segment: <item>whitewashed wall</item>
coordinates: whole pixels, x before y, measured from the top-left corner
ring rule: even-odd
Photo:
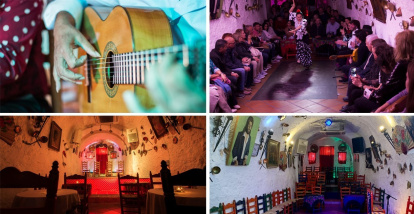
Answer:
[[[250,0],[246,1],[247,0],[235,0],[232,6],[233,10],[233,16],[236,12],[235,7],[236,2],[238,5],[240,17],[238,18],[231,16],[229,18],[225,16],[224,11],[220,18],[214,20],[210,20],[210,50],[214,49],[215,43],[219,38],[220,40],[224,33],[234,33],[238,29],[243,29],[243,24],[247,25],[251,25],[255,22],[262,23],[267,17],[267,4],[262,0],[258,2],[263,3],[263,7],[259,9],[261,10],[247,11],[245,9],[246,4],[252,5],[254,1]],[[224,1],[223,5],[223,9],[227,11],[230,5],[231,1],[229,0],[228,1]]]
[[[228,146],[228,142],[229,128],[214,153],[213,150],[219,136],[215,137],[211,134],[213,127],[213,119],[210,119],[210,168],[217,166],[221,167],[221,172],[216,175],[209,174],[213,182],[210,182],[210,207],[217,206],[221,203],[229,203],[233,200],[237,201],[247,197],[251,198],[255,196],[290,187],[293,194],[295,183],[295,169],[287,167],[285,171],[282,171],[278,168],[274,168],[270,169],[260,168],[259,162],[262,151],[260,149],[259,156],[250,158],[250,164],[247,166],[225,166],[226,156],[223,151],[223,148]],[[266,133],[265,138],[266,139],[268,128],[273,128],[274,132],[272,139],[279,141],[282,139],[282,132],[271,127],[265,127],[264,122],[265,117],[261,117],[261,123],[259,127],[259,131],[256,138],[256,144],[260,144],[260,134],[263,129]],[[281,151],[284,150],[284,143],[280,145]]]
[[[398,199],[398,201],[390,200],[389,213],[398,214],[405,212],[408,196],[414,197],[414,193],[413,189],[407,189],[407,180],[414,184],[414,171],[409,172],[408,170],[403,174],[397,171],[397,163],[405,163],[414,165],[414,151],[410,151],[409,155],[398,155],[384,136],[379,130],[379,126],[385,126],[391,134],[392,127],[398,124],[404,126],[403,118],[398,116],[348,116],[344,117],[333,117],[333,119],[342,119],[346,120],[346,135],[341,137],[352,149],[352,138],[362,136],[364,137],[366,147],[370,147],[368,136],[373,135],[377,143],[381,143],[382,149],[391,154],[393,159],[388,161],[388,166],[384,166],[384,168],[375,173],[370,169],[365,169],[365,154],[360,154],[360,162],[354,162],[354,169],[357,173],[366,175],[366,182],[370,182],[377,187],[385,188],[386,192]],[[292,194],[294,190],[294,184],[297,180],[298,167],[294,168],[287,168],[285,172],[280,171],[279,168],[267,169],[261,169],[258,163],[260,156],[252,158],[249,166],[225,166],[226,156],[222,151],[228,145],[228,130],[224,137],[216,152],[212,152],[218,137],[214,137],[211,133],[214,126],[211,118],[210,122],[210,168],[218,165],[221,169],[220,174],[214,175],[210,174],[210,178],[214,181],[210,183],[210,207],[217,206],[220,202],[228,203],[232,201],[261,194],[288,187],[292,187]],[[307,139],[311,139],[308,146],[308,151],[311,144],[315,143],[319,145],[328,145],[332,143],[330,138],[322,137],[315,137],[314,135],[321,128],[316,128],[311,124],[326,117],[308,117],[307,119],[288,117],[282,122],[290,124],[288,130],[292,135],[290,139],[297,143],[299,138]],[[272,128],[275,133],[271,138],[279,141],[283,141],[282,133],[287,131],[286,128],[282,130],[278,119],[272,120],[268,120],[269,117],[261,117],[260,131]],[[392,180],[392,173],[396,173],[397,177],[394,181],[394,186],[388,185]],[[390,176],[386,173],[389,166],[392,172]],[[259,143],[260,133],[259,131],[255,143]],[[373,160],[373,164],[376,168],[379,164]],[[307,163],[307,159],[305,155],[304,164],[304,168]],[[295,158],[295,167],[299,158]],[[284,149],[283,142],[280,150]],[[381,156],[383,161],[385,156]]]
[[[396,8],[402,7],[402,17],[396,17],[396,21],[393,17],[390,22],[391,12],[387,9],[386,22],[387,23],[383,23],[375,19],[373,16],[373,10],[371,5],[371,1],[367,0],[369,6],[367,6],[369,15],[366,15],[364,7],[362,11],[355,9],[355,4],[357,4],[359,9],[364,4],[362,0],[357,0],[352,3],[352,10],[347,8],[347,4],[345,0],[329,0],[332,8],[338,10],[340,14],[344,15],[346,17],[352,17],[352,19],[358,19],[361,23],[361,27],[364,25],[371,25],[372,21],[374,23],[373,32],[383,39],[389,44],[395,47],[395,37],[397,33],[403,30],[400,26],[400,23],[404,20],[410,22],[410,17],[414,16],[414,2],[410,0],[392,0],[391,2],[396,4]],[[409,27],[410,30],[414,30],[414,27]],[[369,16],[371,13],[372,16]]]

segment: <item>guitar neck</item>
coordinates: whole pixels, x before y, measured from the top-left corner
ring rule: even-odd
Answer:
[[[105,65],[100,67],[111,77],[113,84],[144,84],[145,78],[145,71],[148,70],[149,66],[159,63],[164,59],[163,55],[173,54],[177,57],[179,62],[181,62],[184,67],[188,67],[190,63],[190,57],[188,47],[184,45],[179,45],[175,46],[140,51],[118,54],[114,54],[106,58],[106,62],[100,64]]]

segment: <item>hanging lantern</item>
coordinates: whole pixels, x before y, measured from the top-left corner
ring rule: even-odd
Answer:
[[[339,164],[346,164],[347,154],[346,152],[338,152],[338,160]]]
[[[308,158],[309,164],[315,164],[316,162],[316,153],[312,152],[308,152]]]

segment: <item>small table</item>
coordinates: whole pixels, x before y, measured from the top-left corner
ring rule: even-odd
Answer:
[[[46,202],[46,196],[47,192],[46,188],[41,190],[31,190],[18,193],[15,197],[13,201],[12,208],[39,208],[44,206]],[[80,203],[80,199],[77,191],[70,189],[59,189],[57,192],[57,198],[55,206],[55,213],[60,214],[65,214],[67,210],[69,210]]]
[[[206,207],[206,189],[203,185],[203,187],[197,187],[197,189],[183,188],[184,192],[174,192],[176,203],[179,206]],[[166,210],[164,197],[164,193],[162,188],[157,189],[152,189],[148,190],[147,198],[146,203],[146,210],[147,214],[163,214],[167,213]]]
[[[308,204],[310,209],[313,209],[313,207],[316,201],[317,203],[319,200],[324,207],[324,195],[305,195],[303,201],[304,199],[304,203]]]
[[[343,199],[343,208],[348,210],[351,211],[360,211],[361,207],[362,208],[365,201],[365,195],[345,195]],[[348,208],[348,203],[352,201],[358,203],[359,207],[353,208]]]

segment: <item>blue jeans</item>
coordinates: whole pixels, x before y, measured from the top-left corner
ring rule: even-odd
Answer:
[[[246,73],[244,69],[245,68],[235,68],[237,69],[232,69],[232,72],[237,73],[239,75],[238,82],[237,86],[238,86],[239,91],[244,91],[244,87],[246,82]]]

